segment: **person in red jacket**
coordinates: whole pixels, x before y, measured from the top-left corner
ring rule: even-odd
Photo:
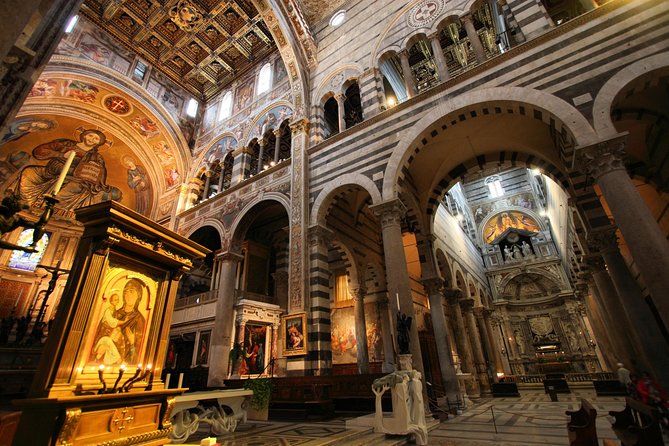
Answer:
[[[669,426],[669,405],[667,395],[663,388],[654,380],[650,376],[648,372],[643,372],[641,377],[637,383],[637,392],[641,401],[646,404],[656,408],[660,413],[662,425],[665,427]]]

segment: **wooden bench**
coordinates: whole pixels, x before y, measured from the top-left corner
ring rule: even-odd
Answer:
[[[570,446],[598,446],[598,441],[596,429],[596,422],[597,412],[587,399],[581,398],[581,407],[576,411],[566,411],[566,415],[571,417],[567,425],[569,441]]]
[[[197,431],[201,422],[210,424],[211,432],[217,436],[229,432],[234,432],[238,424],[246,421],[247,413],[246,409],[248,400],[252,397],[254,391],[242,389],[230,389],[187,393],[177,396],[172,418],[173,430],[169,438],[175,443],[183,443],[192,434]]]
[[[627,392],[624,386],[622,386],[618,380],[593,380],[592,382],[596,392],[597,396],[626,396]]]
[[[611,411],[608,413],[616,419],[612,426],[613,430],[624,446],[659,446],[664,445],[662,434],[659,422],[659,415],[656,409],[631,398],[627,397],[625,410],[619,411]]]

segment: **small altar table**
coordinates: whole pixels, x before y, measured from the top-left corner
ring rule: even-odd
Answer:
[[[201,422],[209,424],[212,434],[219,435],[234,431],[240,422],[246,422],[247,416],[247,404],[253,394],[253,390],[239,389],[232,389],[228,390],[221,390],[187,393],[176,397],[172,420],[173,430],[169,438],[175,443],[184,443],[190,435],[197,431]],[[204,402],[210,403],[204,406]]]

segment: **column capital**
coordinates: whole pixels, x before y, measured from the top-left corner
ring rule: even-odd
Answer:
[[[409,49],[405,48],[403,49],[397,53],[400,58],[406,58],[408,61],[409,54],[408,50]]]
[[[606,269],[604,262],[600,254],[594,254],[586,257],[586,262],[588,266],[594,273],[599,272],[607,270]]]
[[[459,17],[459,20],[464,23],[469,23],[473,24],[473,18],[470,12],[466,14]]]
[[[335,100],[339,103],[343,103],[344,102],[346,98],[345,94],[341,93],[338,93],[334,95]]]
[[[326,246],[330,243],[334,236],[333,231],[324,226],[318,225],[314,225],[309,228],[308,232],[309,242],[310,246]]]
[[[354,285],[349,288],[349,292],[351,296],[352,296],[354,301],[364,301],[364,298],[367,292],[367,290],[364,286],[358,285]]]
[[[259,146],[263,148],[267,146],[268,142],[267,138],[263,138],[265,137],[261,138],[258,138],[258,142]]]
[[[393,199],[376,205],[370,206],[370,208],[380,220],[382,228],[393,225],[400,225],[402,219],[406,213],[407,209],[400,199]]]
[[[463,294],[461,290],[457,289],[444,289],[444,294],[447,299],[449,304],[453,306],[458,304],[459,300],[461,299]]]
[[[234,159],[235,158],[242,154],[246,154],[250,153],[250,148],[247,146],[241,146],[237,148],[230,152]]]
[[[435,31],[437,32],[432,33],[427,36],[429,41],[435,40],[439,41],[440,37],[440,31]]]
[[[473,308],[473,311],[476,317],[480,319],[483,319],[485,315],[486,309],[484,306],[478,306]]]
[[[238,262],[242,261],[244,257],[241,253],[236,252],[232,251],[226,251],[218,254],[215,257],[217,260],[225,262],[225,261]]]
[[[576,149],[575,153],[576,163],[585,174],[592,177],[596,180],[604,174],[618,170],[625,170],[625,150],[628,135],[626,133],[609,140],[599,142],[592,145]]]
[[[471,312],[473,309],[474,303],[474,299],[470,298],[465,298],[467,299],[460,299],[459,303],[463,311],[467,312]]]
[[[302,133],[304,134],[308,134],[309,128],[309,120],[305,118],[301,118],[291,122],[289,125],[293,135],[298,135]]]
[[[280,127],[277,127],[277,128],[273,130],[273,132],[276,138],[280,138],[283,134],[284,130]]]
[[[606,228],[590,232],[587,237],[588,247],[592,250],[601,254],[601,253],[616,252],[618,249],[618,244],[616,232],[616,227],[608,227]]]
[[[442,294],[442,291],[444,287],[444,280],[439,277],[430,277],[428,278],[421,279],[421,283],[422,283],[428,295],[438,294]]]

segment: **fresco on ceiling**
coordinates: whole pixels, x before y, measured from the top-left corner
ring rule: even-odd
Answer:
[[[518,211],[506,211],[493,216],[485,225],[483,230],[484,240],[486,243],[490,244],[508,229],[513,228],[535,233],[540,232],[541,230],[540,226],[533,218],[526,214]]]
[[[33,88],[30,94],[31,99],[46,101],[58,101],[60,105],[63,99],[74,100],[96,108],[105,116],[122,117],[152,148],[161,165],[164,177],[169,188],[177,185],[181,176],[176,165],[175,152],[164,139],[163,134],[167,133],[163,126],[149,117],[145,109],[136,102],[104,87],[95,85],[79,80],[56,78],[41,78],[36,84],[37,88]],[[30,121],[30,125],[23,119],[16,121],[10,128],[10,132],[0,138],[0,143],[19,139],[28,134],[45,131],[55,125],[55,121],[46,118],[39,120],[35,117],[25,118]],[[2,160],[0,160],[0,172],[2,169]]]
[[[287,77],[287,74],[285,66],[282,59],[278,59],[275,64],[274,69],[273,84],[277,84]]]
[[[216,160],[223,162],[222,161],[229,152],[235,149],[238,145],[238,141],[234,138],[230,136],[227,136],[222,138],[218,141],[212,145],[212,146],[204,157],[203,162],[211,166]]]
[[[59,202],[56,206],[57,215],[73,218],[73,209],[113,199],[145,215],[150,212],[153,193],[151,183],[144,167],[140,165],[131,149],[105,129],[101,130],[77,118],[37,115],[31,117],[32,122],[50,122],[50,128],[37,132],[29,132],[20,138],[2,137],[6,142],[0,144],[0,177],[3,191],[17,192],[25,202],[34,208],[42,208],[44,195],[52,192],[70,150],[75,152],[74,160],[58,196]],[[9,129],[17,127],[15,122]]]
[[[517,207],[532,210],[536,209],[536,205],[532,193],[528,192],[525,192],[508,197],[498,198],[492,202],[479,204],[474,211],[474,217],[476,224],[481,223],[490,213],[511,207]]]
[[[352,307],[333,309],[331,313],[331,335],[332,357],[333,364],[344,364],[357,363],[357,342],[355,334],[355,329],[354,308]],[[368,348],[369,362],[383,361],[383,345],[379,315],[375,302],[365,304],[366,332]]]
[[[261,138],[269,130],[278,128],[283,121],[293,115],[293,110],[286,106],[278,106],[271,109],[266,113],[262,117],[257,123],[251,131],[249,135],[249,140],[255,137]]]

